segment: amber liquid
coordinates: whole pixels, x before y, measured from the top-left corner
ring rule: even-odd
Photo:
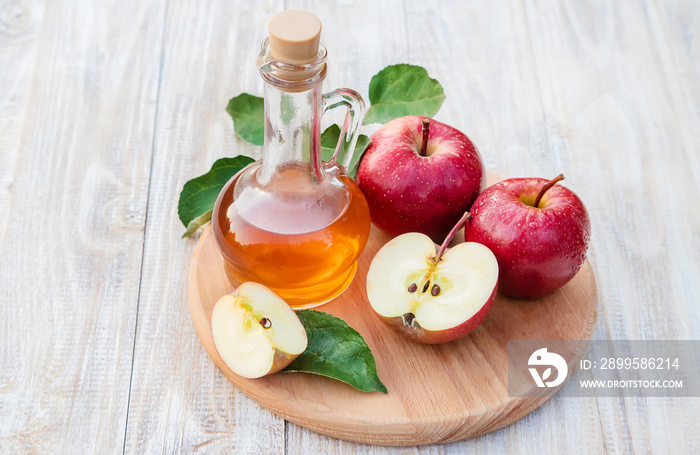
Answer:
[[[232,282],[255,281],[263,284],[274,290],[294,308],[309,308],[328,302],[342,293],[352,281],[357,267],[357,260],[368,239],[370,230],[370,220],[367,202],[354,181],[345,176],[339,176],[335,183],[345,185],[343,201],[336,196],[325,205],[335,204],[336,209],[324,210],[324,200],[317,200],[312,204],[280,207],[279,202],[256,199],[254,207],[247,207],[245,202],[234,204],[234,186],[239,175],[226,185],[216,203],[212,219],[214,236],[226,263],[227,272]],[[295,177],[291,174],[280,178],[283,183],[293,183]],[[245,193],[238,198],[244,199]]]

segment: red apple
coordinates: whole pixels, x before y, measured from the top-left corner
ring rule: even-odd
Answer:
[[[446,251],[448,243],[467,218],[466,212],[449,234],[438,251],[430,238],[420,233],[406,233],[391,240],[380,249],[371,262],[366,279],[368,299],[373,309],[387,324],[412,340],[430,344],[445,343],[459,338],[469,333],[482,323],[494,301],[498,282],[498,263],[492,252],[486,247],[477,243],[461,243]]]
[[[356,180],[368,203],[372,220],[379,227],[394,236],[409,232],[419,232],[427,235],[439,243],[465,211],[469,209],[486,184],[485,170],[478,150],[465,134],[454,128],[426,117],[406,116],[391,121],[374,133],[370,144],[359,165]]]
[[[590,237],[590,219],[584,204],[575,193],[561,185],[555,185],[565,177],[561,175],[550,181],[538,178],[516,178],[505,180],[486,189],[475,201],[470,211],[471,217],[465,228],[465,240],[484,244],[494,252],[499,264],[499,289],[503,295],[520,299],[536,299],[553,292],[561,287],[574,277],[584,262]]]

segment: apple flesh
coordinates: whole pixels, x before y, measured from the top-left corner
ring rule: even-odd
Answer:
[[[236,374],[246,378],[258,378],[278,371],[287,366],[306,349],[308,343],[305,329],[292,308],[280,297],[270,289],[260,284],[252,282],[244,282],[233,293],[222,297],[215,305],[211,319],[212,333],[215,346],[224,363]]]
[[[498,260],[500,273],[499,289],[502,294],[517,299],[536,299],[556,291],[574,277],[585,261],[591,231],[589,215],[583,203],[575,193],[561,185],[555,185],[564,175],[550,181],[538,178],[517,178],[505,180],[488,188],[477,198],[470,211],[471,217],[465,228],[465,240],[472,242],[478,242],[490,248]]]
[[[492,252],[486,247],[477,243],[461,243],[444,252],[447,244],[458,229],[454,229],[437,252],[434,242],[427,236],[420,233],[406,233],[391,240],[378,251],[369,267],[367,278],[367,292],[369,301],[373,309],[387,324],[412,340],[430,344],[446,343],[462,337],[470,332],[483,322],[495,299],[498,282],[498,263]]]
[[[486,185],[485,170],[480,154],[469,138],[457,129],[426,117],[408,116],[391,120],[372,135],[372,140],[359,165],[356,180],[368,203],[373,223],[393,236],[409,232],[419,232],[427,235],[437,242],[441,242],[450,229],[471,206],[473,202]]]

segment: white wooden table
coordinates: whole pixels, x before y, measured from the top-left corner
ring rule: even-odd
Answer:
[[[58,453],[254,453],[258,454],[437,453],[699,453],[700,399],[555,398],[518,423],[473,440],[441,446],[402,449],[365,446],[324,437],[285,422],[237,392],[207,357],[195,334],[187,306],[186,275],[195,240],[180,240],[183,229],[175,213],[179,191],[187,180],[206,171],[216,158],[258,151],[233,136],[232,123],[224,109],[228,99],[244,91],[259,94],[263,84],[253,65],[270,16],[286,7],[312,10],[324,22],[323,40],[330,52],[326,90],[347,85],[366,95],[370,77],[388,64],[406,62],[422,65],[445,86],[447,99],[437,118],[466,132],[479,147],[489,169],[505,177],[567,175],[566,183],[588,204],[594,232],[590,254],[599,287],[598,339],[700,339],[700,65],[700,1],[463,1],[443,2],[388,0],[303,1],[169,0],[0,0],[0,454]]]

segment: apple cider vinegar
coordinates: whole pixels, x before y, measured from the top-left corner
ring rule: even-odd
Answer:
[[[227,273],[233,282],[256,281],[274,290],[294,308],[309,308],[323,304],[340,295],[354,279],[358,259],[368,239],[371,225],[367,202],[355,182],[347,176],[364,115],[364,103],[360,95],[350,89],[339,89],[324,95],[321,90],[326,73],[326,50],[320,43],[321,22],[314,16],[299,10],[288,10],[274,15],[269,24],[269,36],[263,43],[256,65],[264,81],[264,138],[262,160],[247,167],[229,181],[218,196],[212,215],[213,233],[226,264]],[[324,113],[338,107],[348,108],[333,157],[324,162],[321,156],[321,118]]]
[[[294,308],[307,308],[319,305],[340,295],[352,281],[357,267],[356,259],[362,251],[369,236],[369,213],[367,203],[356,184],[344,175],[339,179],[347,189],[345,197],[335,196],[332,201],[319,191],[296,192],[274,197],[257,197],[244,191],[237,200],[233,201],[233,188],[238,179],[232,180],[224,189],[215,209],[216,217],[213,221],[215,238],[226,261],[226,269],[230,279],[237,282],[252,281],[262,283],[274,290]],[[284,187],[298,180],[298,171],[289,170],[277,176],[276,187]]]

